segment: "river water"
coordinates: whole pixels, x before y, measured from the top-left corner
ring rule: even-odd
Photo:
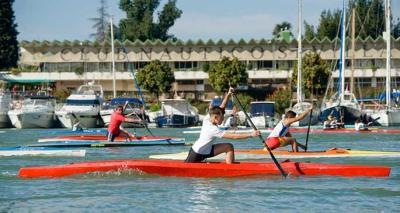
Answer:
[[[75,162],[110,159],[146,158],[152,154],[175,153],[189,150],[190,146],[153,146],[149,147],[87,148],[86,157],[0,157],[0,212],[193,212],[242,212],[246,211],[263,212],[387,212],[400,212],[400,158],[364,158],[297,159],[296,161],[308,161],[312,162],[378,165],[390,166],[392,170],[389,178],[369,178],[363,177],[351,178],[322,176],[318,177],[291,177],[284,179],[279,176],[205,179],[201,178],[186,178],[164,177],[127,172],[101,173],[54,179],[21,179],[16,176],[20,167],[61,164]],[[400,151],[400,134],[379,134],[359,133],[352,134],[312,133],[309,139],[309,150],[322,150],[334,147],[363,150]],[[30,130],[0,129],[0,147],[9,147],[36,143],[38,138],[56,136],[70,132],[62,129],[46,130],[34,129]],[[195,141],[198,134],[182,134],[183,129],[175,128],[151,129],[155,135],[169,135],[185,137],[189,141]],[[236,149],[261,148],[258,138],[249,140],[233,141]],[[300,141],[304,141],[306,137],[305,132],[293,135]],[[145,129],[137,129],[138,135],[146,134]]]

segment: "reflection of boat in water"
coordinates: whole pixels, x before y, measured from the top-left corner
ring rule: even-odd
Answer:
[[[17,128],[50,128],[54,127],[56,121],[55,112],[55,97],[50,96],[37,95],[39,96],[26,96],[22,104],[23,105],[16,104],[14,108],[8,112],[9,117],[13,125]]]
[[[250,114],[251,120],[257,128],[273,127],[275,124],[274,116],[275,112],[274,102],[270,101],[255,101],[250,103]]]
[[[193,126],[197,124],[199,120],[197,109],[189,104],[185,99],[166,99],[161,101],[161,115],[156,118],[155,121],[159,127],[178,127]]]
[[[77,121],[80,121],[81,125],[86,128],[92,128],[100,126],[101,118],[99,114],[100,112],[100,107],[103,102],[103,90],[101,85],[87,84],[89,85],[81,85],[78,89],[76,94],[72,94],[67,98],[66,102],[60,110],[56,111],[56,114],[61,123],[62,127],[71,128]]]
[[[129,103],[128,104],[124,111],[125,116],[126,115],[130,115],[127,117],[137,118],[141,118],[142,120],[142,111],[141,109],[143,105],[141,101],[139,99],[135,98],[115,98],[111,99],[110,103],[104,106],[103,108],[100,112],[100,114],[105,126],[108,126],[110,121],[111,116],[115,109],[118,105],[124,106],[127,101]],[[123,122],[122,125],[123,127],[130,128],[143,127],[143,124],[141,123]]]
[[[322,121],[325,121],[329,115],[333,115],[345,124],[353,124],[361,115],[361,108],[354,94],[347,90],[345,90],[345,73],[346,59],[345,53],[346,49],[345,45],[346,43],[345,38],[346,30],[345,28],[346,14],[344,11],[346,11],[345,4],[343,3],[342,17],[341,20],[341,34],[340,53],[339,70],[338,87],[338,91],[336,92],[329,98],[325,96],[321,106],[321,111],[319,119]],[[328,86],[329,89],[329,83]]]

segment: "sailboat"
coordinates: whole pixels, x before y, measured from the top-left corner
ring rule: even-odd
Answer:
[[[295,112],[299,115],[300,114],[306,111],[312,107],[312,103],[306,102],[303,100],[302,85],[301,86],[302,78],[302,10],[301,1],[303,0],[299,0],[298,3],[298,9],[299,13],[298,22],[298,66],[297,87],[297,103],[293,106],[291,110]],[[309,116],[306,116],[306,118],[292,124],[292,126],[304,126],[308,125],[309,120]],[[317,111],[313,111],[312,116],[311,124],[316,124],[318,121]]]
[[[390,25],[391,9],[391,0],[385,0],[386,22],[386,31],[383,36],[386,41],[387,48],[386,53],[386,105],[385,109],[376,110],[371,113],[372,120],[377,120],[377,122],[383,126],[396,126],[400,125],[400,110],[392,106],[391,99],[391,63],[390,65],[391,59],[391,30]]]
[[[346,62],[345,53],[346,49],[345,45],[346,39],[346,27],[345,29],[346,13],[345,0],[344,0],[343,5],[341,23],[341,34],[340,53],[338,87],[338,91],[335,93],[328,99],[325,97],[321,105],[321,112],[318,118],[322,121],[325,121],[329,115],[332,115],[345,124],[349,124],[353,125],[356,119],[357,119],[362,115],[361,108],[354,94],[347,89],[345,91],[345,70]]]

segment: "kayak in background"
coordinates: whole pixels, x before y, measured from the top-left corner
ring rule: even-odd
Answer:
[[[291,159],[308,158],[327,158],[350,157],[400,157],[400,152],[369,151],[359,150],[332,149],[331,149],[330,150],[320,151],[294,152],[289,151],[285,150],[273,150],[272,152],[276,158],[287,158]],[[235,160],[252,160],[269,159],[270,157],[268,151],[260,149],[261,150],[235,150]],[[154,159],[177,160],[185,160],[189,152],[179,152],[181,153],[168,154],[154,155],[150,155],[149,158]],[[225,154],[219,154],[221,155],[206,159],[212,161],[219,161],[225,159]]]
[[[27,155],[34,156],[40,155],[41,156],[67,156],[84,157],[86,153],[86,150],[70,149],[59,149],[55,148],[39,147],[12,147],[8,148],[0,148],[0,156],[23,156]]]
[[[280,175],[281,173],[273,162],[240,162],[232,164],[221,163],[186,163],[181,161],[161,160],[104,160],[102,161],[85,162],[51,166],[27,167],[20,169],[18,176],[22,178],[53,178],[73,175],[84,174],[92,172],[107,172],[129,170],[141,173],[151,174],[163,176],[188,177],[199,177],[203,178],[222,177],[231,177],[255,175]],[[380,166],[351,165],[341,164],[330,164],[308,163],[284,161],[280,165],[287,174],[295,176],[353,176],[382,177],[387,177],[390,173],[390,167]]]
[[[68,135],[64,136],[61,136],[49,138],[42,138],[37,141],[40,142],[48,142],[67,141],[83,141],[87,140],[88,141],[107,141],[108,139],[106,135]],[[137,141],[158,140],[177,140],[175,141],[185,140],[182,138],[180,138],[168,136],[160,136],[142,135],[144,136],[130,137],[131,142],[132,141]],[[113,140],[116,142],[126,142],[127,138],[122,136],[118,136]]]
[[[44,142],[33,144],[27,145],[30,147],[110,147],[133,146],[145,146],[168,145],[189,145],[189,143],[186,143],[184,138],[166,138],[164,139],[157,139],[137,140],[133,140],[128,142],[126,141],[121,141],[109,142],[105,140],[77,140],[68,141],[68,140],[64,141]]]
[[[255,130],[251,128],[247,128],[241,129],[243,128],[235,129],[231,129],[225,130],[222,128],[220,128],[226,132],[233,133],[250,133],[254,131]],[[183,131],[183,134],[200,134],[201,130],[202,129],[197,129],[199,130],[189,130]],[[272,129],[260,129],[260,132],[263,133],[268,133],[272,132]]]
[[[310,133],[379,133],[396,134],[400,134],[400,129],[387,129],[371,128],[367,130],[356,130],[353,128],[341,128],[337,129],[310,129]],[[294,133],[307,133],[307,128],[290,128],[289,132]]]

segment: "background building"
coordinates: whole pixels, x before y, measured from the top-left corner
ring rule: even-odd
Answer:
[[[249,76],[248,83],[249,88],[275,88],[281,85],[288,85],[297,57],[297,40],[254,40],[247,41],[243,40],[235,41],[212,40],[206,41],[173,41],[169,40],[165,42],[159,40],[142,42],[138,41],[115,42],[116,80],[118,94],[135,91],[132,72],[143,67],[152,60],[167,62],[174,72],[176,81],[171,92],[187,98],[211,99],[215,94],[208,82],[208,74],[204,71],[206,67],[218,61],[223,57],[236,57],[246,65]],[[17,75],[9,74],[3,74],[2,78],[12,82],[51,82],[57,88],[74,89],[85,82],[92,81],[103,85],[106,95],[112,95],[112,57],[111,46],[109,42],[102,43],[86,41],[40,41],[23,41],[20,45],[20,65],[22,69],[30,72],[22,72]],[[375,39],[357,39],[355,51],[354,76],[359,87],[379,87],[385,85],[385,65],[386,51],[385,41],[381,38]],[[333,76],[337,77],[338,73],[336,64],[339,57],[339,40],[315,39],[311,41],[303,40],[303,54],[313,50],[317,51],[323,59],[328,61],[334,71]],[[392,39],[392,64],[393,88],[397,88],[397,82],[400,82],[400,39]],[[347,60],[346,78],[351,76],[350,66],[351,60]],[[347,58],[351,59],[350,50],[347,50]]]

